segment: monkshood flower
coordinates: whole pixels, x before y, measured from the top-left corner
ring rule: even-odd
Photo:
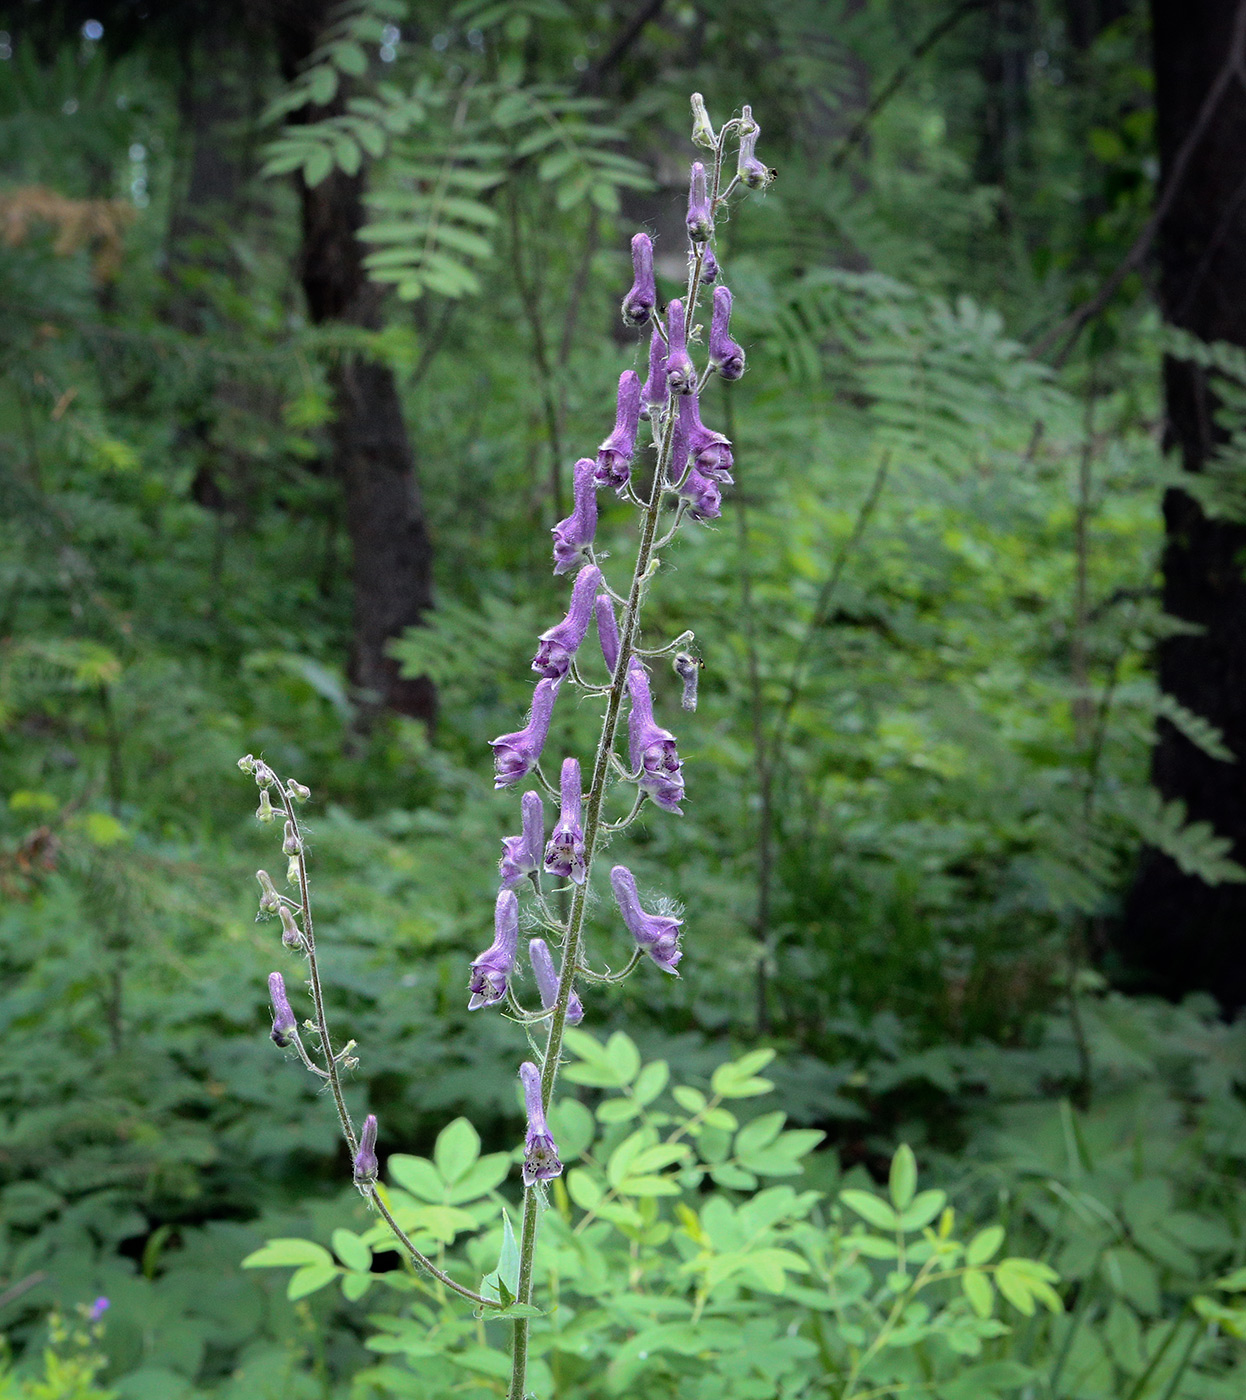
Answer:
[[[656,289],[653,265],[653,251],[651,239],[646,233],[636,233],[631,242],[631,252],[634,271],[634,283],[623,301],[621,309],[624,322],[630,326],[639,327],[647,323],[652,315],[656,304]]]
[[[270,1039],[280,1048],[286,1048],[292,1043],[297,1023],[289,1003],[282,975],[278,972],[274,972],[269,975],[268,986],[274,1014]]]
[[[688,454],[692,459],[695,469],[720,484],[733,484],[733,479],[730,470],[734,463],[732,445],[726,436],[703,425],[700,417],[698,396],[694,394],[681,398],[679,408],[681,419],[687,419],[683,425]]]
[[[607,593],[598,594],[595,606],[599,638],[604,661],[609,672],[613,674],[617,661],[620,643],[618,628],[611,598]]]
[[[532,875],[540,868],[544,844],[544,808],[540,793],[530,789],[521,798],[522,822],[521,835],[503,838],[503,853],[499,866],[502,883],[505,888],[512,889],[526,876]]]
[[[598,449],[594,479],[598,486],[611,487],[621,494],[629,479],[640,413],[641,387],[639,377],[630,369],[620,376],[617,394],[616,419],[614,430]]]
[[[546,871],[577,884],[583,884],[586,873],[584,833],[582,821],[582,792],[580,764],[574,757],[564,759],[561,772],[561,813],[545,852],[544,867]]]
[[[674,735],[657,725],[654,719],[651,693],[647,675],[641,662],[634,656],[629,663],[627,682],[631,703],[629,718],[629,754],[632,771],[638,774],[637,783],[660,808],[681,815],[680,803],[684,795],[684,783]]]
[[[527,775],[539,760],[547,736],[553,708],[561,680],[542,680],[536,686],[528,721],[522,730],[496,738],[490,742],[494,752],[495,770],[495,789],[511,786]]]
[[[473,1010],[496,1004],[505,997],[509,979],[513,971],[517,950],[519,920],[518,901],[513,890],[503,889],[498,894],[495,907],[495,938],[489,948],[470,964],[469,997],[468,1009]]]
[[[667,316],[668,346],[666,375],[669,391],[679,394],[688,394],[695,391],[697,380],[696,369],[687,351],[684,307],[682,300],[676,299],[669,304]]]
[[[533,1062],[523,1062],[519,1071],[524,1090],[528,1123],[525,1141],[525,1155],[522,1176],[525,1187],[530,1187],[539,1181],[549,1180],[560,1175],[563,1169],[554,1140],[549,1130],[542,1102],[540,1071]]]
[[[370,1114],[365,1118],[359,1141],[359,1148],[354,1160],[354,1181],[360,1185],[370,1184],[377,1178],[379,1163],[375,1152],[378,1125],[376,1116]]]
[[[548,947],[542,939],[536,938],[529,941],[529,956],[543,1008],[547,1010],[554,1006],[557,998],[559,979]],[[570,994],[565,1015],[566,1024],[577,1025],[582,1021],[584,1013],[582,1002],[574,991]]]
[[[563,621],[540,635],[538,648],[532,663],[532,669],[547,679],[561,679],[568,671],[571,660],[582,643],[592,616],[596,592],[602,581],[599,569],[591,565],[582,569],[576,576],[569,610]]]
[[[715,287],[713,295],[713,306],[709,344],[709,361],[722,378],[729,381],[739,380],[745,369],[745,354],[741,347],[730,338],[729,325],[733,299],[730,290],[724,286]]]
[[[712,285],[717,281],[720,270],[712,248],[707,244],[704,248],[702,263],[702,282],[707,285]],[[691,262],[695,257],[695,250],[690,250],[689,258]]]
[[[721,492],[717,482],[704,475],[694,466],[689,471],[679,489],[678,495],[686,502],[689,515],[696,521],[708,521],[718,519],[721,514]]]
[[[656,420],[664,410],[669,400],[669,391],[666,374],[667,366],[665,341],[660,330],[655,326],[651,338],[649,351],[648,376],[642,388],[640,404],[640,416],[648,420]]]
[[[752,117],[751,108],[745,104],[742,110],[743,124],[739,141],[737,176],[743,184],[752,189],[764,189],[775,177],[776,172],[766,167],[755,155],[755,146],[761,130]]]
[[[693,162],[690,173],[690,186],[686,225],[689,237],[695,243],[705,243],[713,234],[713,222],[705,166],[700,162]]]
[[[553,527],[555,575],[563,574],[586,559],[594,538],[597,521],[596,487],[594,478],[596,467],[593,459],[581,458],[575,465],[573,479],[574,508],[571,515]]]
[[[679,946],[679,931],[684,921],[671,916],[646,913],[641,907],[634,877],[626,867],[617,864],[611,871],[611,885],[623,919],[637,944],[664,971],[678,977],[676,966],[683,956]]]

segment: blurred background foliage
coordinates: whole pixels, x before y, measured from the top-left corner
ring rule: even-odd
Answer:
[[[789,1118],[825,1130],[843,1165],[880,1171],[903,1136],[959,1200],[1005,1202],[1066,1254],[1078,1241],[1031,1202],[1034,1181],[1086,1176],[1094,1133],[1123,1155],[1097,1189],[1110,1214],[1131,1173],[1207,1214],[1201,1248],[1148,1266],[1155,1290],[1107,1270],[1096,1317],[1180,1313],[1200,1268],[1242,1263],[1241,1035],[1198,1000],[1179,1010],[1104,990],[1118,970],[1108,930],[1144,842],[1210,883],[1243,879],[1225,839],[1147,785],[1157,716],[1215,759],[1228,756],[1218,730],[1156,688],[1152,648],[1180,627],[1159,606],[1160,501],[1174,470],[1161,453],[1159,360],[1166,341],[1145,267],[1054,362],[1062,318],[1119,266],[1148,214],[1157,180],[1146,13],[1140,4],[765,0],[630,5],[566,0],[304,6],[320,27],[300,58],[284,6],[132,3],[12,5],[0,53],[0,1028],[0,1326],[24,1366],[42,1354],[50,1309],[110,1296],[103,1377],[125,1397],[334,1395],[362,1362],[360,1310],[318,1297],[293,1304],[238,1262],[268,1234],[325,1231],[347,1211],[331,1116],[268,1042],[264,980],[276,954],[272,928],[254,922],[254,869],[277,858],[251,819],[234,760],[248,749],[308,784],[319,919],[338,1029],[363,1047],[350,1093],[381,1115],[389,1148],[422,1152],[462,1112],[495,1148],[515,1138],[514,1028],[464,1013],[464,964],[486,939],[497,851],[515,804],[492,793],[487,738],[513,728],[528,699],[531,637],[560,610],[547,529],[567,511],[570,463],[606,435],[608,385],[642,353],[616,317],[634,229],[655,231],[664,296],[681,276],[688,92],[700,89],[717,119],[751,101],[777,182],[733,215],[720,243],[750,373],[707,396],[706,409],[737,443],[737,483],[720,523],[687,536],[653,595],[653,634],[694,628],[704,663],[699,710],[677,725],[692,795],[683,821],[637,828],[636,867],[687,906],[688,974],[659,998],[640,980],[597,998],[595,1027],[626,1025],[647,1056],[676,1057],[687,1079],[759,1040],[781,1050],[772,1074]],[[359,360],[385,367],[402,408],[432,548],[433,606],[386,645],[404,673],[435,685],[435,722],[360,685],[351,522],[334,462],[341,377]],[[362,203],[361,251],[385,297],[375,315],[309,315],[306,211],[337,180]],[[560,711],[553,743],[584,752],[595,735],[591,706]],[[608,508],[599,542],[622,556],[626,513]],[[1081,1395],[1125,1394],[1089,1362]],[[659,708],[675,713],[676,679],[659,677]]]

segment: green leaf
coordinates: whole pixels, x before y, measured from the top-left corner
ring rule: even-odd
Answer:
[[[711,1168],[711,1177],[718,1185],[732,1189],[750,1190],[757,1186],[757,1177],[741,1167],[732,1163],[724,1163]]]
[[[596,1135],[596,1126],[592,1112],[577,1099],[566,1097],[555,1101],[551,1108],[549,1116],[551,1127],[563,1159],[566,1163],[583,1154],[591,1145]]]
[[[350,1301],[357,1301],[367,1293],[374,1280],[374,1276],[369,1273],[362,1273],[348,1272],[343,1275],[341,1281],[341,1289],[345,1298]]]
[[[681,1194],[681,1188],[672,1178],[653,1175],[627,1176],[618,1185],[617,1189],[620,1195],[626,1196],[643,1197],[671,1196]]]
[[[735,1139],[734,1150],[737,1156],[760,1150],[770,1145],[779,1136],[787,1115],[782,1111],[776,1111],[761,1116],[753,1120],[739,1131]]]
[[[333,166],[333,151],[328,145],[320,145],[311,151],[303,165],[303,179],[309,187],[315,187],[327,177]]]
[[[568,1192],[573,1202],[582,1209],[588,1211],[594,1210],[604,1198],[605,1192],[594,1176],[586,1168],[574,1168],[568,1174],[566,1180]]]
[[[496,1269],[482,1279],[480,1292],[483,1297],[510,1305],[518,1293],[520,1259],[518,1247],[508,1212],[502,1211],[503,1235]]]
[[[446,1197],[446,1184],[431,1162],[426,1159],[405,1154],[393,1154],[388,1159],[388,1174],[399,1186],[421,1199],[431,1203],[442,1203]]]
[[[1016,1269],[1014,1260],[1006,1259],[997,1266],[995,1273],[995,1283],[1002,1295],[1016,1308],[1026,1316],[1032,1316],[1037,1308],[1032,1286],[1033,1281],[1027,1274]]]
[[[294,1301],[307,1296],[330,1284],[340,1274],[337,1265],[330,1264],[312,1264],[299,1268],[291,1277],[287,1285],[287,1296],[289,1300]]]
[[[840,1192],[840,1199],[852,1210],[876,1228],[892,1231],[899,1229],[899,1218],[895,1211],[885,1202],[871,1193],[861,1190],[847,1189]]]
[[[617,1076],[616,1082],[621,1086],[630,1084],[637,1074],[641,1065],[641,1058],[635,1043],[623,1031],[616,1031],[610,1037],[605,1048],[606,1059]]]
[[[462,1177],[445,1191],[446,1204],[460,1205],[483,1197],[500,1185],[509,1174],[511,1167],[510,1153],[487,1154],[475,1162]]]
[[[438,1136],[434,1148],[434,1162],[441,1177],[445,1183],[452,1185],[465,1175],[479,1157],[481,1145],[479,1135],[469,1121],[461,1117],[451,1122]]]
[[[342,1228],[335,1228],[331,1237],[333,1249],[342,1263],[352,1270],[363,1273],[367,1273],[371,1270],[372,1258],[371,1250],[355,1232]]]
[[[634,1132],[615,1148],[607,1165],[607,1178],[611,1186],[617,1188],[623,1179],[632,1173],[632,1167],[636,1160],[645,1149],[652,1146],[655,1135],[651,1129],[646,1127]]]
[[[1237,1269],[1218,1280],[1214,1286],[1227,1292],[1246,1291],[1246,1266]]]
[[[597,1118],[604,1124],[614,1124],[629,1121],[639,1116],[642,1110],[640,1105],[629,1098],[604,1099],[597,1107]]]
[[[672,1095],[676,1102],[686,1111],[694,1115],[701,1112],[706,1106],[707,1100],[701,1092],[687,1085],[678,1085],[673,1088]]]
[[[899,1220],[899,1228],[907,1232],[917,1231],[930,1224],[942,1210],[946,1202],[946,1192],[931,1189],[922,1192],[917,1195],[908,1209],[904,1211]]]
[[[669,1067],[666,1061],[660,1060],[645,1065],[636,1079],[632,1089],[633,1096],[639,1105],[646,1106],[658,1098],[665,1088],[669,1078]]]
[[[368,62],[366,54],[360,45],[352,41],[343,41],[334,45],[332,51],[332,60],[340,70],[352,76],[362,76],[367,70]]]
[[[897,1211],[904,1212],[913,1199],[916,1190],[917,1172],[915,1157],[910,1147],[903,1143],[897,1150],[892,1159],[889,1178],[889,1192],[891,1200]]]
[[[976,1267],[985,1263],[993,1257],[1002,1244],[1005,1234],[1004,1228],[1000,1225],[995,1224],[985,1228],[976,1234],[967,1247],[965,1258],[968,1265]]]
[[[983,1273],[975,1269],[967,1269],[961,1278],[962,1289],[971,1306],[978,1317],[985,1319],[991,1316],[994,1305],[994,1290],[988,1277]]]
[[[315,1265],[331,1267],[333,1262],[329,1251],[319,1244],[301,1238],[277,1238],[267,1242],[262,1247],[245,1258],[242,1263],[242,1268],[308,1266]]]
[[[751,1052],[737,1060],[720,1066],[715,1070],[711,1079],[711,1088],[716,1095],[726,1098],[737,1098],[757,1096],[771,1091],[774,1086],[770,1081],[754,1077],[756,1071],[773,1061],[776,1051],[767,1048]]]

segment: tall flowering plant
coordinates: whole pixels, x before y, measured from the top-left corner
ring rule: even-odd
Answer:
[[[356,1066],[353,1041],[335,1051],[327,1021],[310,904],[304,836],[296,810],[309,791],[248,754],[238,765],[260,785],[260,820],[281,820],[291,897],[281,893],[266,872],[259,872],[261,914],[279,917],[284,945],[305,957],[313,1015],[303,1024],[317,1043],[306,1048],[280,972],[269,976],[275,1044],[292,1050],[330,1090],[354,1164],[354,1180],[414,1263],[483,1312],[514,1319],[510,1400],[525,1397],[535,1249],[546,1183],[564,1170],[547,1117],[561,1060],[565,1028],[591,1015],[591,987],[628,978],[647,957],[660,971],[678,977],[684,922],[662,901],[643,896],[629,867],[617,863],[608,873],[617,916],[633,940],[632,956],[620,971],[594,969],[585,938],[594,866],[603,837],[624,831],[651,805],[666,813],[681,814],[686,784],[675,735],[658,721],[651,690],[651,669],[667,658],[682,685],[682,708],[695,710],[698,669],[690,631],[665,644],[644,645],[641,613],[662,554],[687,523],[717,519],[733,463],[731,441],[701,421],[700,397],[711,376],[736,380],[745,372],[744,350],[730,337],[732,299],[714,251],[716,225],[737,190],[764,188],[773,175],[755,156],[758,128],[748,107],[715,132],[700,94],[692,95],[693,140],[707,155],[691,165],[687,214],[688,268],[685,293],[661,310],[655,281],[652,240],[642,231],[631,240],[634,280],[621,305],[624,324],[648,334],[646,379],[629,369],[619,379],[615,425],[596,453],[574,464],[574,511],[553,528],[553,572],[573,575],[567,615],[539,636],[531,669],[539,676],[525,726],[492,741],[497,790],[527,786],[520,800],[520,834],[504,839],[492,943],[469,964],[469,1009],[505,1008],[524,1025],[535,1048],[544,1031],[544,1047],[518,1067],[528,1118],[522,1175],[523,1201],[517,1291],[513,1294],[492,1274],[478,1292],[451,1278],[419,1250],[392,1215],[377,1185],[377,1119],[369,1114],[357,1132],[342,1095],[342,1075]],[[563,757],[556,787],[542,766],[553,712],[563,687],[574,687],[605,705],[599,741],[586,774],[576,756]],[[638,514],[638,540],[630,581],[619,591],[594,556],[600,493],[611,491]],[[528,907],[528,922],[544,934],[527,945],[541,1007],[526,1007],[515,989],[522,897]],[[696,317],[707,287],[714,286],[704,366],[693,358],[701,337]],[[588,661],[586,643],[595,620],[601,664]],[[547,840],[544,795],[557,803],[558,817]],[[726,168],[730,149],[737,155],[734,173]],[[617,804],[619,816],[607,817],[607,803]],[[616,792],[631,793],[630,807]]]

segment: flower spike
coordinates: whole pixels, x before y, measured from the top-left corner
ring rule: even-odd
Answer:
[[[594,478],[595,466],[593,459],[582,458],[575,464],[573,480],[574,507],[571,515],[553,527],[555,569],[556,575],[565,573],[586,559],[594,538],[597,521],[597,504]]]
[[[522,835],[503,838],[503,853],[500,863],[500,875],[504,888],[513,889],[526,876],[534,874],[540,867],[544,845],[544,808],[540,794],[533,790],[525,792],[521,800],[522,818]]]
[[[620,376],[617,395],[616,420],[614,430],[598,449],[594,479],[597,485],[611,487],[621,494],[629,479],[640,413],[641,387],[639,378],[634,371],[628,370]]]
[[[629,719],[629,743],[631,768],[639,774],[638,784],[661,809],[680,814],[685,785],[674,735],[657,725],[654,719],[651,694],[647,675],[640,661],[633,656],[629,664],[627,682],[631,703]]]
[[[577,884],[583,884],[586,874],[584,830],[582,823],[582,793],[580,764],[574,757],[564,759],[561,772],[561,813],[545,853],[544,866],[546,871]]]
[[[545,679],[537,683],[527,724],[522,730],[496,738],[489,742],[494,751],[495,771],[495,789],[511,786],[527,775],[539,760],[548,732],[554,703],[562,680]]]
[[[559,980],[548,946],[543,939],[535,938],[529,941],[529,957],[543,1008],[547,1010],[556,1004]],[[578,994],[572,991],[568,1001],[565,1018],[567,1024],[577,1025],[582,1021],[584,1013],[583,1006]]]
[[[619,908],[625,923],[639,947],[665,972],[678,977],[676,966],[682,957],[679,941],[683,920],[671,916],[646,913],[641,907],[634,877],[626,867],[617,864],[611,871],[611,885]]]
[[[737,380],[743,375],[745,368],[745,354],[741,347],[730,338],[729,325],[733,299],[730,290],[725,286],[717,286],[713,294],[713,307],[709,345],[709,362],[724,380],[732,381]]]
[[[656,304],[656,289],[653,265],[653,243],[647,234],[639,232],[631,240],[631,251],[634,273],[634,281],[622,304],[622,316],[625,324],[635,327],[644,326],[651,317]]]
[[[513,890],[504,889],[499,892],[495,907],[495,938],[489,948],[470,964],[469,997],[468,1009],[473,1010],[498,1003],[505,997],[509,979],[513,971],[517,949],[519,916],[517,898]]]
[[[572,659],[584,638],[592,615],[596,592],[602,581],[600,571],[593,565],[582,569],[576,576],[569,610],[563,621],[540,635],[538,648],[532,663],[532,669],[548,679],[560,679],[566,675]]]
[[[520,1068],[520,1077],[523,1084],[528,1123],[525,1139],[525,1156],[522,1173],[524,1187],[530,1187],[539,1181],[547,1181],[562,1174],[563,1166],[558,1156],[557,1148],[548,1126],[542,1101],[540,1072],[533,1062],[524,1062]]]

